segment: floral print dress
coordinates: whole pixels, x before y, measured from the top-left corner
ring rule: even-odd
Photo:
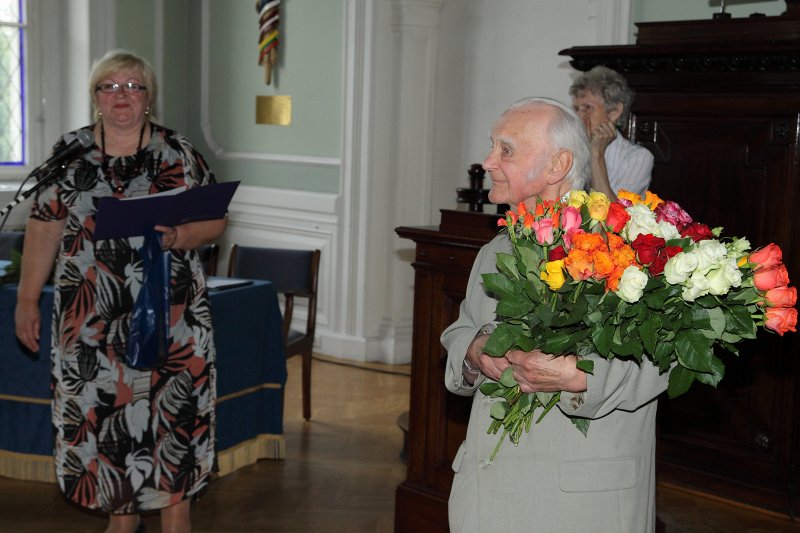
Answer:
[[[93,241],[94,217],[98,200],[105,196],[125,197],[160,192],[183,186],[191,188],[215,181],[204,160],[184,136],[157,125],[152,125],[151,140],[136,156],[105,158],[97,145],[69,164],[62,179],[37,194],[30,217],[45,221],[66,220],[54,274],[55,294],[52,333],[52,414],[55,433],[55,460],[58,482],[65,496],[82,507],[114,513],[130,513],[165,508],[197,495],[207,484],[215,463],[215,356],[209,299],[201,263],[195,251],[171,250],[170,324],[170,349],[166,363],[156,370],[140,371],[123,364],[131,313],[142,280],[141,237]],[[66,134],[56,146],[56,150],[74,138],[75,133]]]

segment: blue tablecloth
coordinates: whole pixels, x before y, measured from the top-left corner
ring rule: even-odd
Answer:
[[[262,458],[283,458],[285,453],[283,437],[283,391],[286,380],[286,365],[281,338],[281,318],[277,294],[271,282],[255,281],[251,285],[210,292],[217,353],[217,448],[221,475]],[[53,300],[53,287],[46,287],[41,300],[42,324],[41,348],[39,354],[30,354],[23,349],[15,337],[13,316],[16,299],[16,285],[0,286],[0,474],[21,479],[54,480],[52,469],[53,434],[50,413],[50,331]],[[38,464],[38,468],[27,468],[26,461]]]

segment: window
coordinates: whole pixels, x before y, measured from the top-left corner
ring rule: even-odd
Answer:
[[[0,0],[0,165],[25,165],[24,67],[24,34],[25,30],[23,0]]]

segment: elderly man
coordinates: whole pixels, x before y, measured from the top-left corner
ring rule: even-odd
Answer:
[[[449,505],[451,532],[514,532],[645,532],[655,530],[655,479],[654,463],[656,396],[667,388],[667,377],[651,364],[596,358],[591,376],[577,369],[575,356],[552,357],[537,350],[530,352],[512,351],[497,359],[482,352],[496,319],[496,300],[484,290],[480,274],[496,272],[495,254],[512,250],[505,233],[484,246],[476,258],[458,320],[442,334],[442,342],[447,351],[446,388],[459,395],[474,395],[467,435],[453,462],[455,474]],[[530,98],[517,102],[501,115],[491,133],[492,149],[483,164],[491,176],[492,188],[489,197],[492,202],[533,207],[537,199],[557,200],[573,189],[582,189],[590,171],[590,150],[583,124],[571,109],[551,99]],[[518,446],[505,442],[493,462],[488,461],[499,435],[487,435],[490,401],[477,388],[486,380],[497,380],[509,365],[523,391],[562,391],[559,405],[522,437]],[[566,415],[592,419],[587,437],[577,430]]]

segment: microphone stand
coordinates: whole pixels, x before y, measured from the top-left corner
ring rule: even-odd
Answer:
[[[12,201],[0,211],[0,220],[4,217],[15,207],[27,199],[44,186],[49,185],[57,180],[71,161],[66,161],[55,167],[48,168],[44,174],[37,176],[39,181],[26,191],[18,191]],[[33,174],[30,174],[25,180],[22,185],[29,180]]]

